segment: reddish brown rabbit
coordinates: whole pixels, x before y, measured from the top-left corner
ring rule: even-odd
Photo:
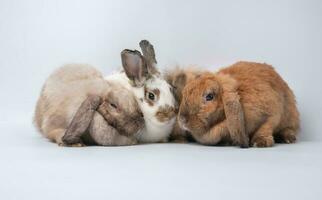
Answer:
[[[223,142],[231,142],[245,148],[249,146],[249,139],[251,145],[257,147],[268,147],[273,146],[275,137],[276,142],[292,143],[296,141],[296,137],[299,127],[299,114],[296,105],[295,97],[285,81],[277,74],[273,67],[266,64],[255,63],[251,62],[239,62],[231,66],[223,69],[216,73],[205,73],[195,80],[188,83],[184,89],[179,111],[179,122],[182,127],[190,131],[195,139],[202,144],[213,145]]]

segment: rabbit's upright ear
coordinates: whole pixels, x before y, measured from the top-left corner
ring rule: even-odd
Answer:
[[[224,110],[227,122],[227,126],[230,133],[232,139],[234,143],[237,143],[242,148],[248,148],[249,146],[249,138],[246,133],[245,126],[244,112],[242,106],[240,102],[240,98],[237,91],[237,82],[233,79],[226,75],[222,75],[221,77],[220,75],[220,81],[223,89],[222,98],[224,106]]]
[[[136,50],[132,50],[126,49],[121,52],[121,56],[123,68],[128,78],[133,81],[134,86],[138,86],[139,87],[143,86],[148,75],[147,67],[143,58],[140,52]]]
[[[152,75],[160,74],[160,73],[157,68],[157,61],[155,55],[154,47],[153,46],[149,41],[145,40],[141,40],[139,44],[143,54],[143,56],[145,60],[147,65],[147,69],[149,74]]]

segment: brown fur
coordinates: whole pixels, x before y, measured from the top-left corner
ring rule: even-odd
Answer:
[[[103,97],[103,103],[99,106],[97,111],[103,116],[108,123],[118,130],[119,134],[126,136],[133,136],[133,134],[143,127],[144,123],[143,119],[143,115],[136,101],[134,96],[131,92],[127,90],[121,91],[119,89],[117,90],[110,91],[107,95]],[[115,109],[112,108],[111,103],[118,105],[115,113]]]
[[[182,96],[182,91],[185,85],[191,81],[195,79],[205,72],[205,70],[203,70],[200,68],[196,66],[189,66],[185,68],[181,68],[177,66],[175,69],[166,71],[164,76],[166,81],[173,87],[173,92],[176,99],[180,104]]]
[[[98,106],[101,104],[102,100],[99,96],[89,95],[86,99],[81,105],[75,114],[64,135],[62,139],[63,143],[67,145],[77,144],[78,143],[82,143],[81,138],[88,128],[92,120]]]
[[[129,136],[134,134],[143,127],[144,121],[140,110],[133,94],[122,86],[116,85],[104,80],[102,76],[97,70],[90,66],[86,65],[73,65],[67,65],[58,69],[46,80],[37,103],[34,117],[35,125],[44,136],[53,141],[59,144],[65,144],[62,139],[67,131],[68,135],[65,139],[68,144],[80,142],[79,136],[83,134],[84,130],[95,130],[95,132],[89,132],[97,144],[122,145],[133,144],[133,140],[122,140],[123,143],[116,143],[120,141],[116,135],[124,135]],[[113,140],[105,141],[95,140],[95,138],[107,138]],[[100,98],[100,104],[95,103],[96,96]],[[111,136],[106,137],[98,134],[106,134]],[[112,101],[118,108],[111,106]],[[101,120],[101,122],[97,122],[91,118]],[[105,122],[104,126],[102,119],[109,119]],[[107,121],[111,124],[110,126]]]
[[[242,138],[239,134],[243,134],[243,129],[250,140],[251,146],[264,147],[271,147],[274,143],[274,137],[285,143],[291,143],[295,142],[297,133],[299,128],[299,116],[294,95],[286,83],[276,72],[270,65],[250,62],[239,62],[231,66],[223,69],[216,73],[206,73],[196,80],[191,81],[183,90],[183,96],[179,112],[180,122],[190,130],[194,138],[199,142],[203,144],[213,145],[225,141],[239,144],[243,143]],[[214,93],[214,99],[210,101],[206,101],[205,96],[210,93]]]
[[[163,107],[162,107],[157,111],[156,115],[157,119],[161,122],[164,122],[168,121],[173,118],[176,114],[175,109],[173,107],[169,106],[165,106]]]
[[[191,66],[184,68],[176,67],[175,69],[166,71],[165,76],[166,81],[173,87],[173,93],[179,105],[180,105],[182,97],[182,92],[186,84],[194,80],[200,76],[201,74],[205,72],[205,71],[196,66]],[[183,130],[179,125],[178,120],[176,120],[176,122],[172,132],[170,136],[170,141],[175,142],[181,143],[185,143],[189,141],[193,141],[192,137],[190,135],[189,131]]]
[[[126,136],[120,133],[117,129],[112,126],[109,125],[104,118],[100,114],[96,112],[90,125],[89,128],[88,132],[91,133],[96,133],[94,134],[90,134],[90,139],[94,140],[95,141],[99,141],[99,144],[105,146],[115,146],[128,145],[132,145],[137,144],[137,140],[134,137]],[[81,138],[85,141],[89,141],[84,138]],[[136,128],[131,129],[135,131]],[[95,145],[98,142],[94,142]],[[131,124],[133,123],[128,123]]]

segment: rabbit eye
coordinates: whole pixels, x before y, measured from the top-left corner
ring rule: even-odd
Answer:
[[[148,98],[153,101],[154,101],[155,97],[155,95],[153,93],[149,92],[148,94]]]
[[[153,106],[154,102],[157,102],[159,98],[160,92],[160,90],[158,89],[153,89],[151,90],[145,89],[145,101],[151,106]]]
[[[113,103],[112,103],[109,105],[115,109],[117,109],[117,105]]]
[[[210,101],[214,99],[214,94],[213,93],[209,93],[208,95],[207,93],[206,100],[206,101]]]

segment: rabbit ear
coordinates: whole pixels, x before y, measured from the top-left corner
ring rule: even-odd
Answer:
[[[223,92],[222,98],[224,106],[224,110],[227,122],[228,129],[230,133],[232,140],[243,148],[248,148],[249,146],[249,138],[246,133],[245,127],[244,112],[242,106],[240,102],[240,98],[237,91],[237,82],[233,79],[227,76],[223,76],[225,77],[221,77],[221,80]]]
[[[126,49],[121,52],[121,54],[122,64],[126,74],[129,79],[133,81],[134,85],[139,87],[143,86],[144,83],[147,78],[148,74],[147,68],[144,60],[140,52],[136,50],[132,50]]]
[[[160,74],[156,66],[157,62],[155,55],[154,47],[153,46],[150,42],[146,40],[141,40],[139,44],[143,54],[145,61],[146,61],[148,73],[152,75],[159,74]]]
[[[81,137],[85,132],[88,128],[93,118],[95,112],[98,106],[100,105],[102,100],[99,96],[91,95],[85,100],[84,100],[80,107],[78,109],[67,129],[63,137],[62,136],[62,141],[66,144],[73,144],[78,143],[81,141]]]
[[[175,78],[174,83],[174,85],[180,88],[182,88],[186,85],[187,79],[187,78],[186,74],[182,72],[183,73],[178,74]]]

